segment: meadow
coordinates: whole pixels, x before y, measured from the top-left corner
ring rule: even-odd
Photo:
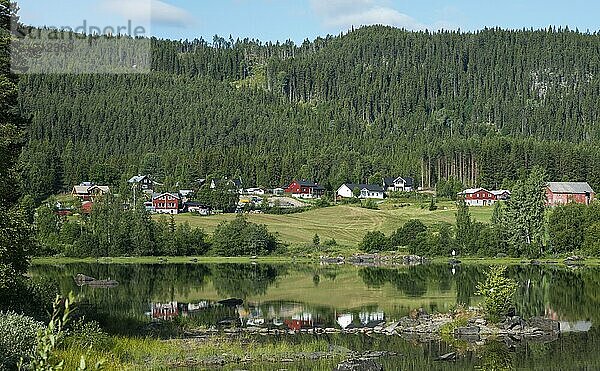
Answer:
[[[372,210],[354,206],[342,205],[316,209],[301,213],[288,215],[250,214],[246,216],[250,222],[266,225],[270,231],[276,233],[282,242],[292,245],[300,245],[312,242],[314,235],[318,234],[322,242],[333,238],[339,245],[350,246],[357,246],[367,231],[377,230],[389,234],[401,227],[405,222],[411,219],[418,219],[429,226],[442,222],[455,224],[456,205],[451,202],[442,202],[438,204],[438,210],[432,211],[419,204],[404,205],[391,201],[387,201],[381,205],[379,210]],[[237,215],[231,214],[214,215],[209,217],[190,214],[181,214],[175,217],[177,223],[189,223],[192,227],[201,228],[208,233],[212,233],[220,223],[233,220]],[[484,222],[490,222],[492,211],[491,207],[480,208],[471,208],[470,212],[474,220]]]

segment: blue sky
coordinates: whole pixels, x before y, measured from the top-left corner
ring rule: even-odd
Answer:
[[[82,25],[84,20],[88,26],[112,27],[125,26],[130,19],[133,25],[141,25],[151,34],[162,38],[179,39],[202,37],[210,41],[214,35],[256,38],[265,41],[285,40],[290,39],[297,42],[329,34],[337,34],[354,26],[370,24],[384,24],[416,30],[458,29],[473,31],[484,27],[523,28],[543,28],[550,25],[565,26],[594,32],[600,30],[600,2],[592,0],[573,0],[567,1],[545,0],[508,0],[496,1],[474,0],[234,0],[63,0],[55,1],[21,0],[19,4],[23,22],[37,26],[68,26],[74,28]]]

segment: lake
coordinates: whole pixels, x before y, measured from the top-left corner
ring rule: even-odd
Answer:
[[[450,311],[461,303],[467,306],[477,305],[480,299],[474,295],[478,281],[482,280],[486,267],[477,265],[427,265],[389,268],[299,264],[93,264],[77,263],[64,265],[34,265],[29,269],[32,276],[47,277],[57,280],[63,293],[74,292],[82,304],[83,312],[99,321],[109,333],[128,336],[142,334],[154,325],[172,321],[185,321],[200,327],[224,328],[234,326],[246,326],[285,329],[335,328],[340,329],[372,328],[384,321],[399,319],[420,308],[429,313]],[[508,272],[519,284],[516,300],[517,313],[523,317],[542,316],[560,321],[562,333],[559,339],[550,343],[500,342],[473,347],[451,341],[420,341],[393,336],[330,335],[331,344],[358,351],[377,350],[393,351],[401,355],[383,360],[386,369],[412,369],[425,367],[431,369],[501,369],[505,368],[530,369],[600,369],[600,330],[600,268],[570,268],[563,266],[524,266],[510,266]],[[119,281],[119,285],[113,288],[78,286],[73,278],[78,274]],[[439,356],[455,350],[460,354],[456,362],[436,362]]]

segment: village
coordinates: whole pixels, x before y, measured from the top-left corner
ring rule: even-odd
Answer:
[[[127,182],[131,188],[133,206],[142,199],[144,207],[149,213],[174,215],[189,213],[205,216],[226,212],[241,213],[248,212],[261,213],[261,206],[275,207],[283,209],[294,209],[310,206],[311,202],[327,198],[333,203],[366,200],[381,202],[388,198],[404,194],[415,193],[436,197],[435,191],[418,187],[413,177],[386,177],[378,184],[343,183],[335,190],[333,198],[325,187],[313,181],[307,180],[294,180],[285,186],[273,188],[257,187],[244,187],[243,179],[198,179],[193,188],[174,191],[156,191],[163,188],[163,184],[156,181],[149,175],[138,175],[130,178]],[[548,182],[545,189],[547,207],[574,203],[590,205],[595,198],[595,192],[587,182]],[[493,206],[496,202],[509,200],[512,192],[506,189],[490,190],[483,188],[468,188],[456,194],[456,201],[463,200],[468,207],[480,207]],[[72,188],[71,196],[81,202],[81,213],[90,214],[94,203],[100,197],[112,193],[111,187],[106,185],[98,185],[91,182],[83,182]],[[234,195],[237,204],[229,210],[220,209],[209,202],[200,202],[198,194],[201,190],[215,192],[223,190]],[[60,215],[69,215],[74,210],[57,205]]]

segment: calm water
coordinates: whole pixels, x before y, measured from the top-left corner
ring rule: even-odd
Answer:
[[[49,277],[58,280],[62,293],[73,291],[109,332],[127,335],[144,332],[152,324],[175,319],[203,326],[254,326],[285,329],[313,328],[317,327],[350,328],[373,327],[382,322],[397,319],[418,308],[423,308],[428,312],[447,312],[460,303],[475,305],[479,299],[474,296],[476,283],[483,278],[484,266],[462,266],[430,265],[405,268],[363,268],[344,266],[221,264],[186,264],[124,265],[114,264],[71,264],[67,265],[36,265],[31,268],[32,275]],[[453,350],[453,345],[440,341],[424,343],[404,340],[396,336],[368,337],[359,335],[331,336],[331,342],[355,350],[381,350],[396,351],[404,356],[385,361],[388,369],[468,369],[472,368],[493,369],[492,364],[521,369],[600,369],[600,285],[600,268],[573,269],[553,266],[523,266],[509,268],[509,274],[518,281],[517,310],[524,317],[543,316],[561,321],[561,327],[565,332],[557,341],[547,344],[536,343],[520,344],[491,343],[477,349],[462,349],[459,361],[452,363],[434,362],[435,357]],[[100,279],[115,279],[121,284],[113,288],[78,287],[72,277],[80,273]]]

